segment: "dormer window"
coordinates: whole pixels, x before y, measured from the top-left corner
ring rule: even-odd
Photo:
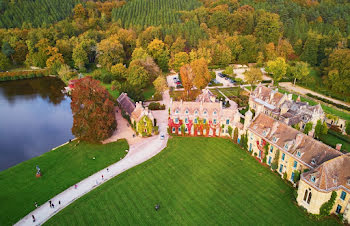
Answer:
[[[218,113],[215,111],[214,110],[213,115],[216,115]]]
[[[266,136],[267,132],[265,129],[263,132],[263,136]]]
[[[253,129],[254,128],[255,131],[257,129],[257,125],[254,125]]]
[[[299,150],[297,153],[298,158],[299,157],[301,156],[301,152]]]
[[[185,114],[188,114],[190,112],[187,110],[186,109]]]
[[[175,113],[178,114],[179,112],[178,108],[177,110],[176,108]]]
[[[204,111],[204,115],[207,115],[207,111]]]
[[[311,179],[311,182],[315,183],[315,179],[316,181],[315,176],[311,176],[310,181]]]
[[[195,115],[198,115],[198,110],[195,110]]]
[[[272,140],[275,144],[277,140],[278,139],[274,136],[273,136]]]
[[[311,162],[311,164],[315,165],[316,163],[315,159],[312,159]]]
[[[337,184],[337,178],[333,178],[333,183],[336,184]]]
[[[288,150],[288,145],[289,147],[288,143],[285,143],[284,148],[284,149]]]

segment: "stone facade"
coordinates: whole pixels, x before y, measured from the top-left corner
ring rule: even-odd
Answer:
[[[184,134],[195,136],[226,136],[233,137],[234,129],[237,128],[242,131],[243,126],[240,122],[240,115],[236,106],[232,106],[226,109],[222,107],[222,102],[202,102],[204,101],[197,102],[175,101],[171,100],[170,104],[168,125],[169,127],[170,133]]]
[[[135,129],[139,136],[149,136],[156,132],[155,126],[155,122],[154,117],[152,113],[148,108],[149,107],[144,108],[141,101],[135,104],[129,97],[128,97],[126,93],[122,93],[118,98],[117,101],[119,105],[126,115],[130,117],[130,121],[133,128]]]
[[[322,108],[320,104],[315,106],[311,106],[306,102],[299,102],[300,98],[296,101],[292,101],[292,94],[283,94],[279,93],[277,89],[274,89],[260,85],[250,94],[249,104],[250,108],[254,110],[258,114],[262,112],[291,126],[297,124],[303,129],[307,122],[311,122],[315,126],[318,120],[325,121],[325,115]]]
[[[350,223],[350,153],[335,158],[324,163],[318,167],[301,175],[301,179],[299,184],[297,202],[311,213],[318,214],[323,203],[327,202],[330,198],[333,191],[337,193],[335,203],[331,209],[331,213],[344,214],[344,218]]]
[[[293,182],[297,172],[302,172],[306,169],[313,169],[316,167],[329,160],[342,155],[342,153],[304,134],[282,122],[275,119],[262,113],[258,114],[250,124],[247,130],[248,138],[248,150],[256,157],[262,161],[266,155],[266,162],[269,166],[274,162],[277,172],[282,176],[286,173],[286,179]],[[267,154],[266,152],[265,145],[267,146]]]

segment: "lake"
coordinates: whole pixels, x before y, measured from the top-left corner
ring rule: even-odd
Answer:
[[[42,154],[61,144],[66,142],[74,137],[71,132],[73,121],[70,105],[71,99],[60,91],[66,86],[60,79],[49,77],[30,79],[4,82],[0,82],[0,171],[6,169],[19,163]]]

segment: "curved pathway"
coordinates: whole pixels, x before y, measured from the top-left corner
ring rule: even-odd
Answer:
[[[15,225],[41,225],[53,216],[70,204],[87,193],[109,180],[127,170],[150,159],[166,147],[168,139],[167,130],[167,123],[168,117],[167,108],[165,110],[153,112],[158,123],[160,134],[149,138],[140,139],[127,136],[126,139],[133,139],[127,155],[121,160],[77,183],[77,189],[74,185],[54,197],[50,200],[54,204],[55,208],[50,208],[49,201],[43,204],[16,223]],[[168,91],[163,94],[163,101],[168,107],[170,97]],[[116,132],[110,142],[122,137]],[[121,118],[117,123],[125,124],[125,119]],[[166,137],[161,141],[160,135],[164,135]],[[33,223],[32,215],[37,219]],[[129,128],[124,128],[131,130],[130,126]]]

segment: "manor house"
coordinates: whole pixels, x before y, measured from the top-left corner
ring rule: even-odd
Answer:
[[[243,130],[243,126],[240,122],[240,114],[237,107],[237,104],[233,102],[229,108],[224,108],[222,102],[217,102],[209,90],[203,90],[203,92],[197,99],[197,101],[170,101],[169,116],[168,126],[169,126],[170,133],[185,134],[195,136],[201,135],[202,136],[226,136],[233,137],[235,128],[239,131]]]

